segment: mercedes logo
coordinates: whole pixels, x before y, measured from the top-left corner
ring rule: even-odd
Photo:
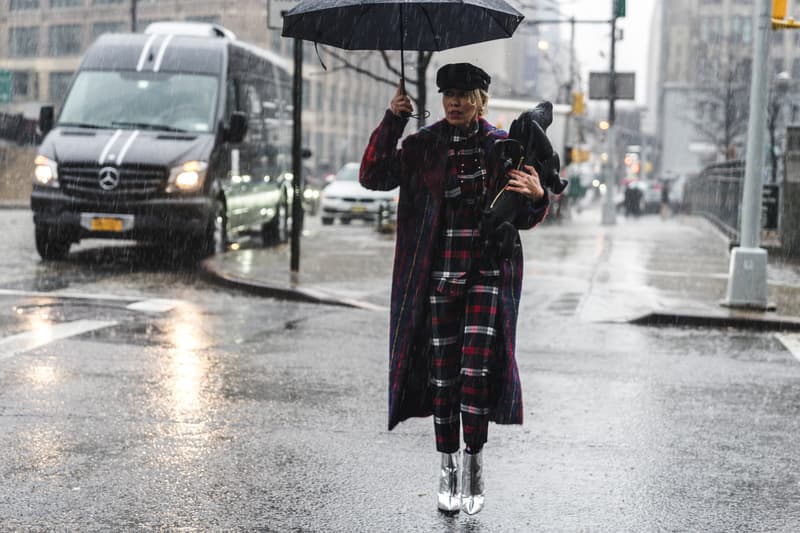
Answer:
[[[119,172],[114,167],[104,167],[99,172],[99,184],[102,189],[106,191],[110,191],[115,189],[118,187],[120,180]]]

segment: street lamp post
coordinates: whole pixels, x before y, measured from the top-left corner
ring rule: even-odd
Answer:
[[[616,111],[615,106],[616,102],[616,35],[617,13],[612,6],[611,31],[610,62],[609,79],[609,101],[608,120],[609,128],[607,133],[609,160],[608,168],[609,172],[608,178],[606,181],[606,198],[602,215],[602,224],[607,226],[616,225],[616,206],[614,200],[617,166],[616,168],[617,156],[616,129],[615,125]]]
[[[766,127],[766,115],[768,84],[768,50],[772,20],[772,0],[757,0],[757,25],[754,43],[752,78],[746,157],[746,161],[740,233],[740,246],[733,249],[731,253],[729,278],[726,298],[722,305],[763,310],[768,309],[767,280],[767,251],[760,248],[761,202],[763,190],[764,139]]]

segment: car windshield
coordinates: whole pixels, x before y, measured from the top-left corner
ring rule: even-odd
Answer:
[[[219,81],[213,76],[196,74],[113,71],[82,71],[77,76],[66,100],[59,118],[59,125],[95,128],[132,128],[174,131],[211,132],[213,129]]]
[[[335,176],[335,181],[358,181],[359,175],[359,169],[360,165],[357,163],[349,163],[339,170],[339,171]]]

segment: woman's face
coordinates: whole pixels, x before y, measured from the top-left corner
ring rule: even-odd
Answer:
[[[478,108],[476,104],[471,102],[468,97],[468,91],[453,89],[443,90],[443,105],[447,122],[451,125],[462,129],[466,129],[476,120],[478,113]]]

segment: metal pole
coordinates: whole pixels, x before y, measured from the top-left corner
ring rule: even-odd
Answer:
[[[754,43],[752,78],[747,143],[744,187],[740,236],[740,246],[732,250],[727,295],[724,306],[767,309],[767,251],[760,248],[761,208],[763,185],[762,171],[764,164],[764,141],[766,125],[768,82],[768,59],[771,19],[772,0],[757,0],[757,25]]]
[[[571,17],[570,21],[571,27],[570,52],[570,73],[567,85],[567,101],[570,102],[573,97],[575,74],[575,26],[576,22],[575,17]],[[569,143],[570,127],[571,125],[572,113],[566,116],[563,138],[563,148],[565,151]]]
[[[131,14],[131,32],[135,33],[137,30],[137,0],[131,0],[131,6],[130,10]]]
[[[302,192],[302,124],[302,79],[303,43],[301,39],[294,39],[294,46],[293,106],[293,132],[292,155],[293,192],[291,238],[291,270],[294,274],[299,272],[300,249],[300,238],[303,219]]]
[[[609,105],[608,118],[609,128],[607,132],[608,144],[608,166],[609,170],[606,182],[606,199],[602,215],[602,225],[612,226],[616,224],[616,207],[614,201],[617,166],[617,155],[615,123],[616,113],[615,107],[616,93],[616,74],[615,70],[616,50],[616,29],[617,17],[613,7],[613,0],[612,1],[611,38],[609,82]]]

